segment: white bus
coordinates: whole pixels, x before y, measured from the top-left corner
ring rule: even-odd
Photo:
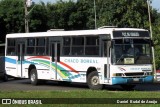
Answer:
[[[30,78],[31,84],[36,85],[42,80],[48,80],[61,81],[74,82],[87,83],[90,89],[102,89],[104,85],[121,85],[125,89],[132,89],[137,84],[149,83],[153,82],[154,77],[153,76],[152,64],[151,39],[148,31],[144,29],[130,28],[100,28],[93,30],[86,30],[64,31],[52,31],[48,32],[28,33],[24,33],[6,34],[6,39],[5,68],[7,75],[15,77],[24,78]]]

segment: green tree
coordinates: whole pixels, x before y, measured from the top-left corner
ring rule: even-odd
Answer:
[[[21,0],[1,0],[0,3],[0,17],[2,21],[1,22],[5,23],[6,33],[13,33],[20,32],[24,32],[24,10],[23,1]]]
[[[98,27],[105,26],[109,26],[126,27],[130,27],[145,28],[149,29],[148,16],[148,12],[147,1],[145,0],[95,0],[96,4],[96,11],[97,15],[96,17],[97,21],[97,25]],[[95,21],[95,17],[94,4],[93,0],[78,0],[77,5],[80,5],[77,7],[81,8],[85,7],[85,10],[82,11],[86,18],[85,19],[87,20],[86,24],[86,28],[91,29],[92,29],[96,26],[94,26]]]
[[[160,13],[158,13],[155,9],[154,12],[153,11],[155,18],[155,23],[153,23],[153,36],[154,44],[155,54],[156,68],[160,68],[160,54],[159,56],[160,52]]]
[[[72,1],[66,2],[65,2],[61,0],[59,1],[55,4],[48,3],[47,5],[48,11],[49,20],[48,23],[49,27],[53,29],[64,29],[66,30],[77,29],[75,25],[78,22],[76,21],[75,21],[77,17],[77,13],[76,15],[77,9],[75,4],[76,3]]]
[[[74,6],[72,14],[70,15],[68,24],[71,29],[78,29],[76,30],[89,29],[87,27],[87,23],[89,20],[87,16],[89,16],[89,12],[88,8],[89,10],[88,6],[89,6],[86,1],[81,1],[83,2],[78,2],[75,4],[74,5],[76,6]]]
[[[0,17],[0,44],[1,42],[4,43],[5,41],[6,29],[5,25],[6,25],[5,21]]]
[[[83,22],[83,26],[84,24],[85,26],[86,27],[81,29],[94,29],[95,27],[95,16],[94,12],[95,14],[94,9],[94,4],[93,0],[78,0],[77,4],[78,8],[77,10],[79,11],[79,15],[85,15],[81,18]],[[84,20],[86,21],[83,21]]]
[[[95,0],[97,1],[96,5],[97,9],[97,20],[98,26],[111,26],[126,27],[131,27],[144,28],[148,28],[148,21],[147,23],[148,17],[148,11],[147,4],[146,0]]]
[[[29,12],[30,10],[29,19],[29,24],[30,32],[38,32],[47,31],[49,28],[48,24],[47,26],[48,18],[48,13],[47,15],[48,11],[47,8],[44,2],[41,2],[41,3],[33,5],[33,6],[28,9]]]

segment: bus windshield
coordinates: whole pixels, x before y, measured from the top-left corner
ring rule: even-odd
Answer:
[[[148,39],[133,39],[128,38],[124,39],[117,39],[113,40],[112,55],[112,62],[113,64],[122,65],[131,64],[129,65],[138,64],[150,64],[152,63],[151,46],[151,41]]]

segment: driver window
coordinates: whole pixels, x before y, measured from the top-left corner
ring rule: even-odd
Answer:
[[[123,53],[122,51],[122,47],[119,45],[115,45],[115,50],[116,58],[120,58]]]

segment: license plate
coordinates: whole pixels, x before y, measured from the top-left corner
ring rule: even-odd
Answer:
[[[138,78],[134,78],[133,80],[134,82],[138,82],[140,80]]]

